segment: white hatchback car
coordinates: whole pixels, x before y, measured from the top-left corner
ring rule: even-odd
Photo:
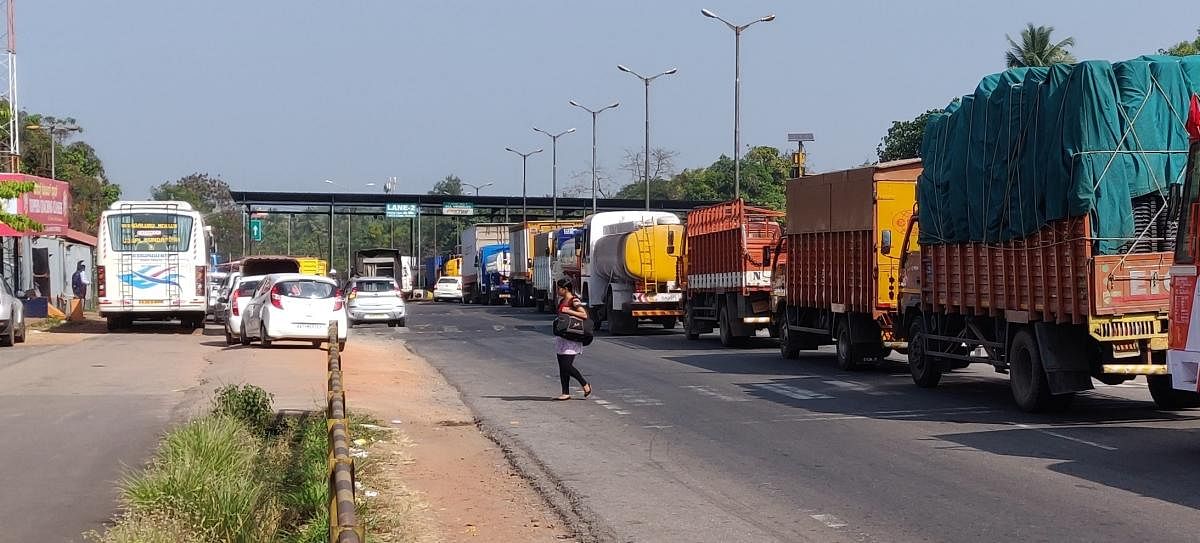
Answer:
[[[451,301],[462,301],[463,297],[461,277],[451,276],[441,276],[438,280],[434,287],[433,298],[435,302],[446,300]]]
[[[350,280],[346,288],[346,310],[349,326],[370,323],[386,323],[391,327],[406,327],[406,307],[400,287],[391,277],[357,277]]]
[[[332,320],[337,322],[339,348],[344,348],[348,333],[348,329],[343,296],[334,280],[321,276],[298,274],[271,274],[263,279],[250,302],[243,311],[239,334],[243,342],[256,339],[265,347],[271,346],[273,342],[281,340],[310,341],[314,347],[319,347],[327,338],[328,325]]]
[[[224,309],[224,314],[218,316],[219,320],[224,323],[224,329],[227,346],[240,342],[244,345],[250,345],[249,338],[242,335],[242,322],[244,313],[251,300],[265,276],[242,276],[238,275],[232,282],[230,286],[230,292],[220,298],[219,302]]]

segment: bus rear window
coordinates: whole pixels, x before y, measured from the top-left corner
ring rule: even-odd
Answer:
[[[119,252],[184,252],[189,250],[193,221],[191,217],[166,213],[128,213],[108,216],[108,227],[112,250]]]

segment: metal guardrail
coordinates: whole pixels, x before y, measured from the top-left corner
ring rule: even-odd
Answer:
[[[353,458],[350,454],[351,443],[342,374],[337,321],[330,321],[328,329],[328,372],[326,417],[327,421],[329,457],[328,463],[329,505],[329,539],[330,543],[360,543],[365,541],[365,534],[357,516],[355,500],[356,479]]]

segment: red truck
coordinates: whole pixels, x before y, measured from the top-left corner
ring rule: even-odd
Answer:
[[[779,221],[784,213],[762,208],[747,206],[742,199],[709,206],[696,208],[688,212],[685,241],[685,258],[680,260],[680,276],[684,281],[685,303],[685,332],[688,339],[698,339],[700,335],[718,329],[722,346],[741,346],[760,329],[770,329],[774,335],[771,301],[771,274],[772,252],[783,235]]]

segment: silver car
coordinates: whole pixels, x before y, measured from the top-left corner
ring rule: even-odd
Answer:
[[[26,330],[23,303],[4,281],[0,280],[0,346],[12,346],[16,343],[23,343],[26,338]]]
[[[358,277],[350,280],[346,287],[346,310],[349,326],[368,323],[386,323],[391,327],[406,327],[406,308],[401,289],[394,279],[387,277]]]

